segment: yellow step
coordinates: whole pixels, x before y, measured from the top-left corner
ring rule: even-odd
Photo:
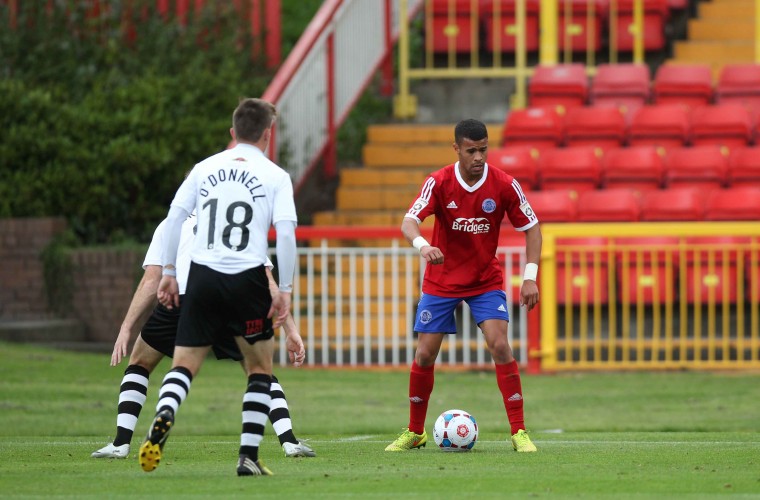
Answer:
[[[429,169],[423,168],[393,169],[384,169],[355,168],[351,169],[342,169],[340,173],[340,186],[413,186],[420,187],[429,173]]]
[[[708,2],[700,2],[698,9],[699,17],[703,19],[728,19],[741,20],[753,18],[755,11],[754,6],[754,2],[750,1],[712,1]]]
[[[715,62],[725,63],[725,59],[729,58],[735,61],[752,62],[754,59],[754,43],[750,41],[676,41],[674,48],[674,59],[696,63],[701,63],[705,64]]]
[[[712,40],[716,41],[737,40],[752,41],[754,37],[754,22],[750,19],[738,21],[722,19],[693,19],[689,21],[688,33],[690,41]]]
[[[430,172],[457,161],[457,156],[451,144],[432,145],[424,144],[401,144],[379,143],[367,143],[363,148],[363,162],[366,167],[374,168],[428,167]]]
[[[322,340],[322,332],[326,332],[328,340],[336,338],[339,323],[342,327],[343,339],[347,343],[351,332],[355,331],[357,338],[363,340],[368,331],[371,338],[377,339],[381,336],[386,339],[391,339],[393,336],[393,322],[389,316],[382,319],[382,326],[379,317],[373,317],[369,324],[369,329],[365,329],[365,324],[363,318],[358,319],[355,323],[356,327],[353,331],[350,318],[344,316],[340,321],[334,317],[326,317],[327,324],[326,331],[323,321],[323,317],[315,317],[312,322],[315,340]],[[297,324],[299,331],[306,344],[308,341],[309,321],[307,317],[303,316],[298,319]],[[405,338],[410,327],[407,326],[407,321],[405,317],[401,317],[396,322],[398,333],[400,338]]]
[[[373,297],[365,306],[364,297],[357,296],[355,307],[355,313],[363,322],[363,316],[367,311],[373,318],[381,312],[388,315],[393,304],[385,299],[379,300]],[[324,306],[319,302],[313,303],[313,310],[316,317],[320,317],[324,314],[330,316],[334,316],[337,312],[335,301],[331,300]],[[406,300],[400,300],[395,306],[398,310],[400,314],[407,314],[407,312],[414,314],[419,297],[416,297],[407,308]],[[342,313],[343,317],[348,317],[350,313],[349,302],[344,302],[342,309]],[[298,315],[301,317],[305,317],[307,313],[307,305],[301,302]]]
[[[439,143],[450,144],[454,141],[453,136],[454,124],[448,125],[420,125],[394,124],[392,125],[370,125],[367,130],[367,141],[371,143],[413,143],[417,144],[432,143]]]
[[[328,275],[333,276],[339,264],[343,272],[347,273],[351,267],[352,256],[357,274],[362,274],[366,271],[375,276],[380,271],[381,265],[385,275],[391,275],[395,259],[397,263],[399,273],[405,273],[408,265],[413,272],[418,273],[421,267],[422,259],[416,253],[414,258],[407,264],[406,258],[398,256],[394,256],[388,255],[381,258],[376,255],[366,258],[360,253],[355,254],[343,254],[338,258],[334,256],[324,259],[315,255],[310,259],[306,256],[301,256],[299,260],[299,264],[302,274],[312,269],[315,274],[315,279],[318,279],[322,270],[326,265]],[[399,246],[404,247],[408,245],[405,240],[399,242]]]
[[[454,132],[455,124],[433,125],[384,124],[380,125],[369,125],[367,132],[367,139],[368,143],[389,144],[440,144],[451,145],[454,141]],[[486,124],[491,139],[497,139],[501,137],[503,124]]]
[[[336,192],[336,208],[339,210],[394,210],[405,211],[415,199],[419,192],[420,186],[400,186],[383,189],[375,187],[369,187],[339,186]]]
[[[338,283],[341,287],[340,296],[346,298],[351,297],[354,293],[361,301],[364,296],[365,284],[366,282],[371,295],[372,300],[377,300],[378,297],[383,297],[387,299],[394,297],[394,293],[403,299],[405,297],[406,291],[403,276],[392,276],[387,274],[382,278],[375,276],[370,276],[369,280],[365,280],[363,276],[357,276],[355,280],[355,287],[354,291],[350,288],[351,280],[346,276],[339,278],[332,276],[328,276],[326,282],[317,276],[313,277],[312,288],[318,296],[323,295],[323,281],[325,285],[324,289],[328,297],[334,297],[338,295]],[[307,276],[301,275],[299,278],[299,286],[302,294],[309,289],[309,280]],[[413,288],[411,293],[416,300],[418,294],[417,289]],[[396,287],[394,290],[394,279],[396,282]],[[382,285],[382,293],[379,292]]]
[[[313,217],[315,225],[328,226],[400,226],[400,220],[398,214],[393,211],[385,210],[376,210],[359,212],[349,211],[344,212],[336,211],[316,212]]]

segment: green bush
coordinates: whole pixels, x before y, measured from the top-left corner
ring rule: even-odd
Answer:
[[[33,5],[47,2],[24,2],[16,30],[4,29],[9,23],[7,5],[0,4],[0,118],[0,217],[64,215],[82,244],[113,243],[127,239],[146,241],[163,216],[180,181],[194,163],[224,148],[228,142],[232,110],[240,97],[262,95],[271,76],[260,63],[250,60],[251,48],[247,22],[229,6],[191,18],[186,26],[151,15],[134,19],[134,41],[130,42],[121,32],[125,3],[114,0],[107,3],[107,14],[96,20],[88,19],[84,10],[90,2],[53,2],[51,12]],[[138,1],[132,15],[142,12]],[[147,5],[155,5],[155,0],[142,0]]]

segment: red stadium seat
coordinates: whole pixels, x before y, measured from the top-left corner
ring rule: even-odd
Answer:
[[[528,200],[533,210],[541,223],[558,222],[576,222],[578,213],[578,195],[574,190],[564,189],[557,190],[543,190],[529,193]]]
[[[593,147],[579,146],[574,147],[550,149],[544,150],[539,157],[539,181],[540,189],[572,189],[578,192],[597,189],[600,183],[601,165],[600,158]]]
[[[658,68],[653,81],[653,102],[657,104],[682,104],[690,107],[711,104],[713,97],[712,70],[709,64],[664,64]]]
[[[561,113],[568,108],[584,106],[588,99],[589,84],[585,66],[579,63],[570,64],[544,65],[537,66],[528,84],[528,99],[531,107],[544,107],[551,106],[556,108]]]
[[[628,146],[651,145],[666,149],[688,145],[690,130],[689,111],[681,105],[652,105],[642,107],[634,113],[628,131]]]
[[[732,187],[747,186],[760,186],[760,147],[748,147],[746,148],[739,148],[732,150],[729,160],[729,164],[727,178],[728,185]]]
[[[602,185],[604,189],[625,187],[639,192],[661,188],[663,183],[664,163],[663,157],[654,146],[630,146],[632,147],[612,149],[606,152],[602,161]]]
[[[618,280],[619,299],[623,305],[635,303],[654,304],[673,303],[676,298],[676,279],[678,268],[678,237],[658,236],[656,237],[628,237],[615,239]]]
[[[557,238],[557,277],[556,286],[558,303],[575,305],[599,303],[604,304],[608,303],[608,293],[610,253],[608,249],[608,239],[603,237],[587,237],[583,238]]]
[[[641,221],[651,222],[674,221],[701,221],[704,217],[704,204],[705,196],[700,190],[685,188],[677,189],[652,190],[642,193],[642,205],[640,217]]]
[[[561,117],[554,109],[542,108],[512,109],[507,115],[503,131],[503,146],[528,146],[541,150],[560,146],[563,139],[563,122]]]
[[[715,190],[711,192],[707,199],[704,220],[713,221],[760,221],[760,184],[755,187],[740,187]]]
[[[708,191],[725,187],[727,183],[728,159],[719,146],[704,145],[670,150],[665,158],[665,166],[664,183],[667,188],[690,187]]]
[[[432,31],[426,32],[426,45],[431,48],[434,53],[446,53],[450,51],[456,53],[469,53],[473,48],[472,39],[472,16],[474,15],[471,11],[472,4],[470,0],[454,0],[450,10],[450,0],[432,0]]]
[[[670,15],[668,4],[668,0],[643,0],[644,5],[643,34],[643,43],[645,51],[656,51],[664,49],[667,41],[665,33],[665,27]],[[618,14],[615,28],[616,38],[616,46],[620,52],[631,52],[634,48],[634,39],[631,31],[634,26],[634,8],[635,0],[617,0]]]
[[[488,154],[488,165],[501,170],[507,173],[517,179],[523,189],[527,191],[536,189],[538,183],[537,152],[530,147],[520,146],[489,149]]]
[[[634,111],[648,103],[650,96],[650,82],[651,78],[648,66],[644,64],[626,63],[619,64],[602,64],[598,66],[596,74],[593,78],[590,91],[590,102],[594,107],[609,106],[618,108],[626,117],[630,118]]]
[[[602,49],[602,28],[608,17],[609,5],[609,0],[572,0],[559,3],[558,44],[561,51],[569,47],[571,51],[585,51],[590,48],[595,51]],[[570,9],[569,16],[566,8]]]
[[[625,118],[617,108],[608,107],[599,108],[586,106],[568,109],[564,119],[564,129],[565,133],[564,144],[568,146],[593,146],[604,151],[624,145],[627,132]]]
[[[748,109],[738,104],[718,104],[693,108],[691,114],[691,145],[713,144],[728,148],[746,146],[752,143],[754,139],[754,129],[752,117]]]
[[[639,220],[640,210],[640,195],[635,191],[624,188],[580,192],[578,202],[578,222],[634,222]]]
[[[728,64],[722,67],[715,90],[715,98],[717,103],[728,103],[739,104],[756,111],[760,111],[760,64],[754,63],[749,63],[745,64]]]
[[[488,52],[499,51],[505,53],[515,53],[517,44],[516,33],[516,0],[481,0],[480,6],[485,35],[485,47]],[[539,46],[539,22],[540,0],[526,0],[525,43],[525,49],[530,52],[538,51]],[[499,17],[496,16],[495,6],[500,7]]]

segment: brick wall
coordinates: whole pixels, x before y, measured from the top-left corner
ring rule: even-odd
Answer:
[[[48,319],[53,317],[48,310],[48,306],[40,254],[55,236],[65,230],[67,224],[63,218],[17,218],[15,219],[0,219],[0,320],[31,320]]]
[[[142,273],[143,252],[134,251],[101,249],[93,250],[84,249],[72,252],[74,290],[72,299],[73,315],[85,323],[88,340],[95,342],[113,342],[116,338],[119,328],[128,308],[137,283]]]
[[[84,324],[87,340],[94,342],[113,342],[142,272],[141,266],[144,255],[142,251],[114,249],[80,249],[72,252],[73,276],[72,309],[67,316],[79,320]],[[0,322],[53,320],[60,316],[49,310],[43,275],[43,265],[40,254],[55,236],[67,228],[64,218],[18,218],[14,219],[0,219]]]

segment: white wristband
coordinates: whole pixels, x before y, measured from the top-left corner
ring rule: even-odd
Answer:
[[[538,269],[538,265],[534,263],[527,263],[525,267],[523,279],[528,280],[536,281]]]
[[[168,268],[164,267],[162,271],[162,275],[165,276],[171,276],[176,277],[177,273],[175,268]]]
[[[430,246],[430,243],[424,238],[421,236],[417,236],[419,237],[414,238],[412,242],[412,245],[419,251],[421,251],[422,247],[426,246]]]

